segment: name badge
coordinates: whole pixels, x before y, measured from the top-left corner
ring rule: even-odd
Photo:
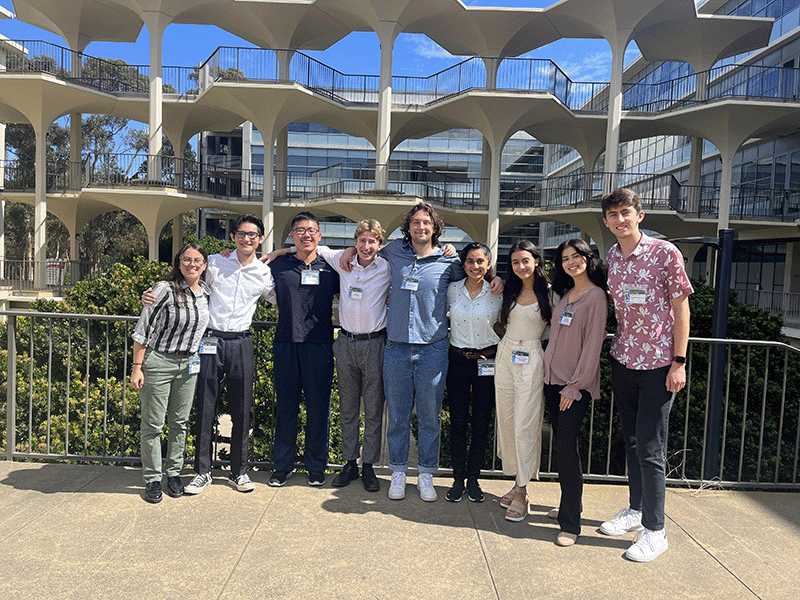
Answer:
[[[363,289],[359,287],[349,286],[349,297],[354,300],[358,300],[362,299]]]
[[[192,358],[189,363],[189,374],[192,375],[200,373],[200,358]]]
[[[574,316],[574,312],[568,311],[564,311],[561,316],[560,321],[559,319],[559,324],[569,326]]]
[[[319,285],[320,279],[319,271],[310,269],[306,269],[302,271],[301,278],[301,285]]]
[[[646,304],[647,291],[647,287],[632,287],[634,286],[625,289],[625,304]]]
[[[512,364],[520,364],[525,365],[529,364],[530,360],[530,354],[529,349],[522,347],[512,349],[511,360]]]
[[[401,287],[402,290],[417,291],[419,286],[419,280],[416,278],[408,276],[404,276]]]
[[[199,354],[213,355],[217,354],[217,349],[218,341],[216,338],[206,337],[201,339],[199,350]]]
[[[477,360],[478,376],[495,376],[495,362],[492,360]]]

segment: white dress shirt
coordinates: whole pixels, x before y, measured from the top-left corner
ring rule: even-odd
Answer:
[[[358,334],[373,333],[385,328],[387,324],[387,309],[386,300],[391,283],[391,276],[388,260],[377,256],[372,263],[366,267],[359,265],[357,253],[352,262],[352,271],[348,273],[340,268],[339,260],[344,250],[337,251],[325,246],[317,246],[317,253],[340,275],[339,321],[342,328],[349,333]]]
[[[211,291],[209,299],[209,328],[226,332],[242,332],[249,329],[260,296],[267,299],[274,298],[275,284],[269,267],[256,258],[244,267],[239,261],[235,250],[229,257],[225,258],[218,254],[209,256],[206,274],[206,281]]]
[[[500,340],[493,329],[493,325],[499,318],[502,302],[502,296],[492,295],[489,291],[489,283],[484,280],[482,289],[476,297],[472,299],[466,287],[467,278],[450,284],[448,288],[447,298],[450,315],[450,344],[455,347],[465,349],[482,349],[498,344]]]

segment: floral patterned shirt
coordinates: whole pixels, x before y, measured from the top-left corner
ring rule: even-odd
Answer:
[[[629,369],[640,370],[651,370],[670,365],[673,357],[674,327],[674,314],[671,300],[694,292],[685,270],[683,255],[672,243],[642,235],[638,245],[626,259],[623,255],[617,243],[612,246],[607,255],[608,283],[614,304],[617,321],[617,331],[612,342],[610,355]]]

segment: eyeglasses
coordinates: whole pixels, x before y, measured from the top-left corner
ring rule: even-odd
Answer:
[[[236,238],[242,240],[246,238],[252,241],[258,238],[260,233],[254,232],[236,231],[234,234]]]
[[[201,258],[194,258],[194,259],[186,257],[180,259],[180,263],[185,266],[195,265],[197,266],[201,266],[206,263],[205,259]]]
[[[307,227],[298,227],[293,229],[291,233],[301,236],[307,234],[308,234],[313,236],[320,232],[318,229],[311,227],[305,228]]]

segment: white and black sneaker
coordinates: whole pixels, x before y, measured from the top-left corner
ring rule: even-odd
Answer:
[[[247,474],[242,474],[237,477],[231,476],[228,479],[228,483],[237,490],[241,492],[250,492],[254,490],[254,485]]]
[[[276,470],[272,474],[269,480],[269,485],[273,487],[281,487],[285,484],[287,479],[292,475],[293,471]]]
[[[212,477],[210,473],[206,473],[202,474],[197,474],[192,480],[184,489],[184,494],[194,495],[199,494],[212,482]]]

